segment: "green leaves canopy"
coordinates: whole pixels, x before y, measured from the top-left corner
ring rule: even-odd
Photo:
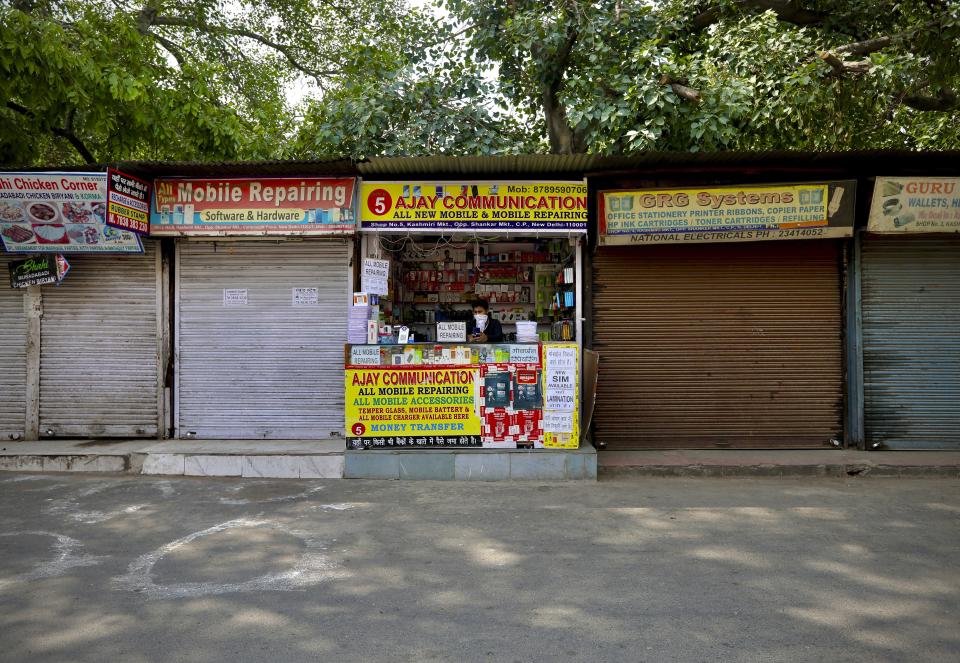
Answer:
[[[280,0],[228,2],[221,0],[51,0],[15,2],[0,9],[0,160],[17,164],[134,159],[217,159],[430,154],[488,154],[532,151],[620,153],[654,150],[917,148],[960,148],[960,0],[702,0],[438,0],[440,8],[409,8],[403,0]],[[308,81],[312,91],[295,107],[286,99],[290,88]]]
[[[735,149],[839,149],[881,147],[943,148],[960,146],[958,123],[960,75],[960,4],[954,0],[881,1],[853,0],[710,0],[700,3],[678,0],[655,2],[620,0],[446,0],[446,4],[457,21],[470,26],[468,47],[474,57],[498,62],[503,91],[520,112],[543,117],[553,150],[619,153],[653,149],[702,150]]]
[[[395,62],[395,37],[406,9],[400,0],[357,2],[297,0],[140,0],[43,0],[35,2],[22,1],[0,7],[0,155],[3,163],[64,163],[142,159],[224,159],[281,157],[285,153],[298,119],[285,98],[290,84],[307,78],[322,92]]]

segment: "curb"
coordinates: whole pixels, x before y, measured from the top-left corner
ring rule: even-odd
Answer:
[[[600,479],[611,479],[636,477],[715,478],[735,477],[802,478],[816,477],[831,478],[867,477],[884,478],[960,478],[960,465],[899,465],[854,463],[856,464],[843,464],[777,465],[773,464],[745,465],[708,465],[704,464],[670,465],[658,464],[611,466],[599,465],[598,474]]]

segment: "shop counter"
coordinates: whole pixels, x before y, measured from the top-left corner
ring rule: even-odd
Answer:
[[[405,448],[578,448],[579,440],[580,357],[576,343],[539,343],[451,344],[415,343],[400,345],[346,345],[344,356],[345,378],[345,422],[347,449]]]

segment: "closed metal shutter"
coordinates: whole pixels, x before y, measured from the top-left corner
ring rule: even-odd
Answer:
[[[843,398],[840,257],[836,243],[809,241],[601,249],[594,258],[594,347],[600,354],[594,438],[611,449],[670,448],[779,448],[818,447],[841,435]]]
[[[158,370],[158,333],[160,256],[156,244],[145,239],[145,255],[68,255],[71,270],[59,286],[44,286],[42,292],[40,391],[40,437],[154,437],[158,435],[159,405]]]
[[[350,287],[349,275],[350,247],[341,241],[266,242],[190,242],[178,243],[177,284],[178,307],[177,324],[178,362],[176,394],[179,436],[214,439],[318,439],[341,433],[344,425],[343,353],[346,334]],[[292,306],[293,288],[317,288],[319,300],[316,305]],[[225,306],[225,289],[240,291],[233,294],[246,304]]]
[[[25,409],[26,393],[26,348],[27,324],[24,312],[24,289],[13,289],[9,284],[8,275],[8,264],[12,261],[24,258],[21,256],[0,254],[0,440],[19,439],[24,438],[26,415]]]
[[[862,295],[862,327],[864,370],[864,429],[868,446],[879,445],[893,449],[960,449],[960,239],[953,237],[894,237],[864,236],[861,253]]]

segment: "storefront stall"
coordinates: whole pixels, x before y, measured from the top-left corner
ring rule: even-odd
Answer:
[[[843,438],[842,299],[843,246],[837,239],[852,236],[855,182],[845,182],[604,191],[599,194],[599,245],[592,262],[593,303],[592,346],[601,355],[594,423],[594,441],[609,449],[674,448],[820,447]]]
[[[349,449],[400,447],[578,448],[580,437],[579,417],[582,243],[586,230],[586,186],[581,182],[364,182],[360,198],[363,264],[361,283],[351,306],[350,343],[345,353],[346,429]]]
[[[861,279],[861,314],[864,429],[867,449],[960,449],[960,178],[882,177],[876,180],[866,235],[858,236]]]
[[[355,223],[353,214],[354,180],[349,178],[244,178],[240,179],[161,179],[156,182],[152,221],[154,235],[177,237],[175,269],[175,341],[174,428],[176,437],[208,439],[321,439],[343,435],[342,349],[346,339],[348,307],[342,305],[352,292],[351,269]]]
[[[155,437],[161,432],[162,411],[161,360],[161,261],[155,244],[147,240],[141,241],[135,233],[108,225],[113,213],[146,214],[132,195],[120,203],[108,202],[107,173],[5,173],[0,176],[0,232],[7,255],[4,259],[8,272],[11,262],[23,258],[57,258],[62,267],[56,282],[14,289],[12,271],[10,286],[0,286],[0,337],[4,347],[0,352],[4,375],[0,379],[0,426],[4,437]]]
[[[453,447],[520,448],[577,448],[579,444],[579,381],[578,346],[572,343],[511,344],[411,344],[347,345],[345,358],[346,417],[349,449]]]

